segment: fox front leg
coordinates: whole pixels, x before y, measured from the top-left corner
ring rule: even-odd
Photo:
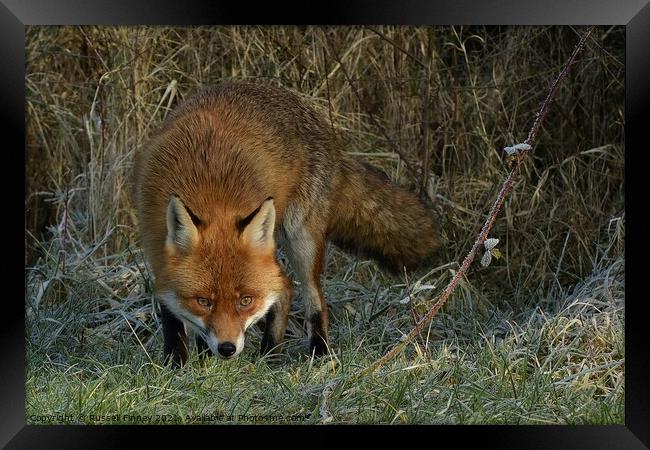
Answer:
[[[286,331],[291,301],[291,295],[282,298],[270,308],[266,315],[263,337],[261,343],[261,354],[274,353],[279,353]]]
[[[160,306],[164,343],[164,365],[168,364],[171,359],[172,366],[176,368],[183,366],[186,362],[188,358],[188,343],[186,331],[183,323],[174,316],[162,302]]]
[[[310,227],[308,223],[296,232],[290,234],[288,257],[300,282],[305,306],[305,318],[309,340],[309,349],[312,354],[319,356],[326,354],[328,350],[328,310],[320,279],[324,264],[326,245],[324,232],[319,232],[316,225]]]

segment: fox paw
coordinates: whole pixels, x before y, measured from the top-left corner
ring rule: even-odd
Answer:
[[[315,335],[310,338],[310,353],[317,357],[323,356],[328,353],[327,341],[323,337],[319,335]]]
[[[260,354],[265,355],[274,353],[278,353],[279,351],[278,347],[273,338],[269,335],[265,333],[263,336],[260,347]]]
[[[323,320],[320,312],[315,312],[310,318],[311,329],[310,344],[310,353],[318,357],[327,353],[327,340],[325,330],[324,332]]]

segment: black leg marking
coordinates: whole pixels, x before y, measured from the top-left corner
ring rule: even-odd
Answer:
[[[261,343],[261,349],[260,351],[262,355],[269,353],[277,344],[273,336],[272,329],[276,314],[273,308],[270,308],[266,315],[265,321],[264,332]]]
[[[310,353],[312,353],[316,356],[321,356],[327,353],[327,339],[323,329],[323,323],[321,315],[321,312],[315,312],[310,318],[311,329],[310,344]]]
[[[197,335],[195,339],[198,352],[200,357],[203,359],[214,356],[213,355],[213,353],[209,347],[206,342],[202,337]]]
[[[169,311],[165,305],[161,303],[160,306],[164,343],[164,364],[166,365],[171,359],[173,367],[178,368],[186,363],[188,356],[188,347],[187,336],[183,324]]]

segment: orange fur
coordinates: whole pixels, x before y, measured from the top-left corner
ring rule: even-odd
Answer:
[[[428,260],[437,248],[437,238],[434,218],[417,197],[346,154],[325,120],[295,95],[287,90],[249,83],[226,83],[198,93],[173,112],[137,156],[135,174],[136,192],[142,244],[154,274],[156,292],[174,292],[181,307],[204,320],[219,342],[231,339],[247,320],[259,312],[259,300],[274,294],[280,300],[269,310],[267,345],[279,345],[284,333],[291,295],[291,285],[275,259],[275,240],[264,250],[253,248],[241,235],[266,199],[272,198],[275,215],[275,235],[286,247],[303,285],[310,320],[320,327],[324,343],[311,343],[319,353],[323,351],[327,336],[327,308],[320,282],[326,239],[371,256],[390,269],[413,268]],[[175,196],[186,209],[185,219],[177,218],[179,229],[195,227],[197,238],[186,252],[169,244],[166,216],[171,196]],[[243,310],[235,304],[242,295],[254,296],[254,305]],[[209,313],[196,305],[196,297],[209,298],[213,305]]]

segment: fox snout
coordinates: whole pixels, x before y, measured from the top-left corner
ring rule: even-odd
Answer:
[[[236,347],[233,343],[229,342],[225,342],[223,343],[218,345],[218,354],[224,357],[229,357],[233,355],[237,351]]]
[[[213,354],[221,358],[226,359],[232,358],[238,355],[243,350],[245,341],[243,332],[234,337],[221,339],[217,338],[214,332],[210,331],[207,338],[207,343]]]

